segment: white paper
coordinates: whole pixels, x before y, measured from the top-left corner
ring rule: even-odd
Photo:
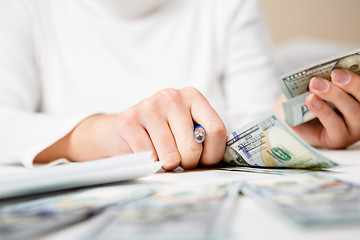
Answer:
[[[20,196],[37,193],[42,193],[51,191],[67,189],[79,187],[131,180],[150,175],[158,171],[161,168],[162,162],[155,162],[151,157],[152,152],[142,152],[133,154],[117,156],[108,158],[85,162],[81,162],[59,165],[48,168],[42,168],[28,169],[20,168],[16,172],[13,167],[11,174],[1,174],[0,179],[0,198],[7,198]],[[1,172],[7,169],[3,167]]]

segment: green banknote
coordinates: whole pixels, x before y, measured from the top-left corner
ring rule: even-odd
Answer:
[[[338,165],[324,156],[301,139],[287,126],[280,120],[274,112],[271,111],[249,124],[238,130],[233,132],[226,144],[226,149],[223,161],[232,165],[245,166],[264,167],[287,168],[330,168]]]
[[[155,193],[148,197],[111,210],[109,220],[106,225],[94,233],[96,240],[126,239],[153,240],[157,239],[176,240],[190,239],[203,240],[231,239],[231,218],[235,208],[240,188],[239,183],[227,183],[229,184],[193,186],[169,186],[158,189]]]
[[[306,226],[331,225],[338,225],[360,223],[360,187],[352,183],[343,181],[334,177],[329,174],[319,173],[311,173],[309,174],[303,174],[259,179],[246,182],[243,186],[242,191],[245,195],[251,196],[261,200],[259,203],[265,206],[274,207],[297,223]]]
[[[358,49],[348,53],[338,56],[323,60],[292,72],[281,76],[278,80],[282,91],[288,100],[289,99],[298,96],[305,93],[309,91],[309,83],[312,77],[318,76],[330,80],[330,76],[333,69],[338,69],[345,68],[350,70],[358,74],[360,73],[360,49]]]
[[[316,115],[311,112],[306,105],[305,102],[306,97],[311,93],[307,92],[303,94],[290,99],[282,104],[283,109],[285,114],[285,120],[288,124],[292,126],[296,126],[316,118]]]
[[[360,75],[360,49],[356,49],[356,50],[337,56],[327,59],[318,62],[292,72],[285,74],[278,78],[278,82],[282,91],[288,100],[289,101],[283,103],[283,107],[287,123],[293,126],[296,126],[315,118],[315,115],[308,110],[305,104],[305,99],[308,94],[309,96],[309,83],[312,77],[322,77],[330,81],[330,76],[333,69],[339,69],[344,68]]]
[[[93,216],[100,214],[106,209],[113,206],[119,206],[148,196],[152,194],[153,190],[147,186],[108,186],[91,189],[79,190],[68,193],[36,198],[28,200],[21,201],[15,204],[10,204],[0,205],[0,239],[34,239],[52,231],[60,229],[88,219]]]
[[[274,168],[260,167],[262,168],[256,167],[236,166],[222,166],[217,168],[217,169],[231,171],[247,172],[256,173],[266,174],[281,175],[301,174],[304,173],[314,172],[314,170],[312,169],[307,169],[301,168],[303,169],[285,168]],[[317,171],[326,172],[330,170],[328,170],[319,170]]]

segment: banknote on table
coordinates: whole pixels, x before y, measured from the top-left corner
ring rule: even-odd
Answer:
[[[306,96],[309,95],[309,83],[312,77],[318,76],[330,80],[330,76],[333,69],[339,69],[344,68],[360,75],[360,48],[347,53],[323,60],[292,72],[281,76],[278,80],[281,89],[288,101],[284,102],[283,106],[286,122],[290,125],[295,126],[311,120],[316,116],[309,111],[305,103]]]
[[[230,227],[231,217],[236,205],[236,200],[238,196],[240,187],[239,183],[228,183],[230,184],[191,186],[168,186],[161,188],[149,197],[111,210],[112,217],[110,222],[108,222],[94,233],[96,240],[127,239],[137,239],[141,240],[156,239],[195,239],[199,240],[218,239],[226,239],[231,237],[231,231]]]
[[[252,180],[245,183],[242,188],[242,192],[246,195],[254,197],[260,200],[258,203],[267,206],[271,205],[277,208],[284,214],[296,222],[304,226],[335,225],[360,223],[360,186],[352,183],[343,181],[334,177],[329,174],[319,173],[312,173],[308,174],[304,174],[274,177],[270,178],[265,178],[258,180]]]
[[[301,139],[284,123],[277,116],[272,110],[241,129],[233,132],[226,144],[226,149],[223,161],[231,165],[240,166],[287,168],[316,169],[330,168],[339,165],[321,154]]]
[[[126,204],[131,201],[137,200],[146,197],[152,193],[152,190],[147,187],[108,186],[93,189],[79,190],[68,193],[28,200],[14,204],[0,205],[0,239],[32,239],[55,230],[74,224],[87,219],[102,212],[107,208],[113,206]]]
[[[220,167],[216,167],[217,169],[231,171],[247,172],[256,173],[266,174],[283,175],[299,174],[303,173],[307,173],[317,171],[323,172],[327,172],[330,170],[324,169],[315,169],[317,170],[311,169],[307,169],[301,168],[303,169],[283,168],[275,168],[259,167],[255,167],[235,166],[222,166]]]

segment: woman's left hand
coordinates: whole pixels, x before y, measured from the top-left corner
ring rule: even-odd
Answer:
[[[309,86],[311,93],[305,100],[307,107],[319,118],[314,120],[293,128],[295,132],[310,144],[316,147],[335,148],[345,148],[354,143],[360,140],[360,76],[346,69],[337,69],[332,71],[330,82],[320,77],[315,77],[311,79]],[[333,110],[325,101],[332,103],[338,111]]]

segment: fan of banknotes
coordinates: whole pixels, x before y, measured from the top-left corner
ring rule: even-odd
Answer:
[[[87,221],[96,220],[83,231],[79,230],[72,239],[87,239],[100,240],[139,239],[143,240],[164,239],[180,240],[185,239],[196,239],[200,240],[213,239],[228,239],[231,233],[230,225],[241,183],[226,183],[211,185],[182,185],[170,186],[138,184],[103,186],[73,190],[69,192],[54,194],[37,198],[20,200],[6,204],[0,204],[0,239],[9,239],[13,240],[24,239],[62,239],[47,234]],[[179,234],[179,229],[186,229]]]
[[[339,179],[331,174],[317,173],[291,175],[279,177],[273,177],[246,181],[242,189],[243,193],[261,200],[259,205],[273,206],[285,215],[299,224],[310,227],[316,226],[354,224],[360,222],[360,207],[359,203],[360,195],[360,186],[356,184]]]
[[[292,126],[296,126],[316,118],[316,117],[307,107],[305,103],[305,98],[310,94],[309,89],[309,83],[312,77],[322,77],[330,81],[331,70],[344,68],[360,75],[360,48],[342,55],[323,60],[292,72],[285,74],[278,78],[281,90],[288,100],[282,104],[285,115],[285,119],[288,124]]]
[[[322,169],[329,168],[339,165],[327,158],[300,138],[272,111],[271,111],[238,130],[233,132],[228,138],[226,145],[226,149],[223,162],[235,166],[254,167],[308,169]]]

